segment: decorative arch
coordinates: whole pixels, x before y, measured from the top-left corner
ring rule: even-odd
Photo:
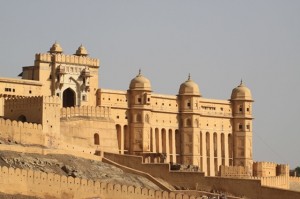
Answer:
[[[186,119],[186,125],[187,127],[191,127],[192,126],[192,122],[190,118]]]

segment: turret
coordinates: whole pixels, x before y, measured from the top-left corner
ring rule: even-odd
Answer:
[[[200,117],[199,112],[199,99],[201,96],[198,85],[193,81],[189,75],[188,79],[183,83],[180,86],[178,97],[179,111],[179,128],[181,139],[181,163],[184,164],[199,165],[200,161],[200,154],[198,149],[200,148],[199,142],[198,140],[200,135],[199,122]]]
[[[151,109],[150,105],[151,101],[151,84],[149,80],[141,74],[141,70],[139,70],[139,74],[131,80],[128,93],[129,117],[129,125],[131,137],[131,144],[130,153],[138,154],[141,153],[150,152],[150,138],[151,138],[150,134],[151,124],[150,126],[151,118]]]
[[[253,101],[250,89],[245,86],[241,80],[240,85],[233,89],[230,100],[232,104],[233,114],[233,145],[234,143],[233,150],[233,162],[234,166],[243,166],[249,169],[249,171],[252,171],[253,158],[252,155],[252,119],[253,121],[252,112],[252,105]]]

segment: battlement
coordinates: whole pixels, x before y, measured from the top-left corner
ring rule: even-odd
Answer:
[[[78,65],[86,65],[92,67],[96,67],[98,68],[100,64],[100,60],[96,58],[92,58],[83,56],[71,55],[59,54],[55,54],[55,58],[53,61],[52,58],[54,56],[48,53],[39,53],[35,55],[35,59],[36,61],[49,62],[55,61],[57,63],[64,63]]]
[[[110,107],[96,106],[81,106],[79,107],[73,107],[61,108],[61,118],[80,117],[80,116],[95,117],[110,117],[111,108]]]
[[[41,124],[31,123],[19,121],[12,120],[0,118],[0,125],[1,129],[5,129],[5,125],[7,127],[16,127],[28,129],[33,129],[42,130],[43,128],[43,126]],[[1,136],[1,132],[0,130],[0,134]]]
[[[28,106],[35,106],[38,104],[43,104],[41,103],[50,104],[60,104],[60,99],[56,96],[15,96],[17,97],[10,98],[6,98],[5,101],[5,106],[19,106],[22,104]]]
[[[196,197],[181,193],[171,192],[161,190],[157,190],[139,187],[135,187],[130,185],[125,185],[89,180],[81,178],[74,178],[70,176],[68,177],[52,173],[47,173],[38,171],[30,170],[9,168],[5,166],[0,167],[0,180],[1,190],[6,193],[30,195],[44,198],[45,195],[51,196],[57,198],[88,198],[101,197],[132,199],[162,198],[180,198],[191,199]]]
[[[224,177],[250,177],[251,175],[251,174],[246,167],[238,166],[227,166],[221,165],[220,168],[219,172],[219,176]]]

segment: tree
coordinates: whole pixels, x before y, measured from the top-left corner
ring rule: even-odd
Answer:
[[[300,166],[297,167],[293,170],[296,172],[296,176],[299,177],[300,177]]]

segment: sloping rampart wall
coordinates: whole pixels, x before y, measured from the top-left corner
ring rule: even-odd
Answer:
[[[249,198],[258,199],[266,199],[273,198],[271,199],[292,198],[300,198],[300,192],[293,191],[263,186],[264,184],[268,185],[269,181],[274,180],[275,179],[267,179],[261,183],[261,179],[256,178],[248,179],[229,178],[215,177],[205,177],[203,173],[193,172],[181,172],[169,171],[169,164],[143,164],[142,157],[136,156],[114,154],[108,153],[104,153],[104,157],[110,160],[131,168],[148,173],[153,176],[161,178],[173,185],[181,186],[185,187],[189,189],[195,189],[196,187],[200,190],[205,191],[217,190],[231,193],[237,196],[245,196]],[[281,180],[284,184],[284,179],[278,178],[279,185]]]
[[[35,196],[45,198],[77,199],[99,197],[102,199],[151,199],[149,198],[158,199],[201,199],[181,193],[176,193],[164,191],[154,190],[143,188],[124,185],[108,183],[77,178],[62,176],[51,173],[46,173],[37,171],[27,170],[9,168],[5,167],[0,167],[0,191],[9,194],[19,194]]]

